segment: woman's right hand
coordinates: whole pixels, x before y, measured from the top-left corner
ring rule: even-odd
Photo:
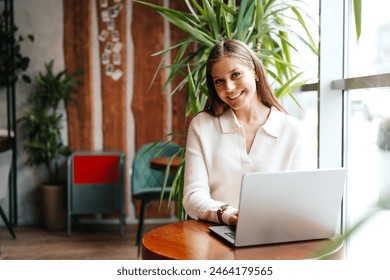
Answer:
[[[238,211],[237,211],[233,213],[229,216],[229,225],[235,225],[237,224],[238,216]]]

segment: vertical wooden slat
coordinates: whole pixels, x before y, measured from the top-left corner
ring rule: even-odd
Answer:
[[[103,146],[103,150],[117,150],[121,151],[125,154],[127,154],[126,112],[127,108],[126,104],[127,60],[126,29],[127,31],[126,20],[126,16],[127,12],[126,1],[119,1],[119,3],[112,0],[107,1],[107,7],[101,7],[101,0],[96,0],[99,36],[102,31],[107,31],[109,37],[104,41],[100,41],[99,46],[101,81],[102,114]],[[106,68],[107,64],[103,64],[102,56],[105,51],[107,53],[106,47],[109,42],[114,45],[118,42],[122,44],[119,52],[121,61],[119,65],[114,65],[114,52],[108,53],[108,63],[113,66],[113,72],[117,71],[121,71],[122,75],[117,80],[111,76],[106,74]],[[113,28],[112,31],[104,19],[103,14],[107,12],[108,17],[112,20]],[[118,41],[113,40],[112,35],[114,30],[118,31],[119,36]],[[111,9],[117,9],[113,17]],[[122,5],[120,9],[118,5]]]
[[[167,134],[167,97],[162,91],[165,81],[165,76],[163,71],[158,72],[152,85],[151,83],[157,68],[161,61],[161,56],[156,56],[152,57],[151,55],[164,49],[164,22],[162,17],[150,8],[140,4],[133,3],[132,28],[132,33],[134,45],[134,89],[131,109],[133,113],[135,121],[135,147],[137,151],[143,145],[149,142],[154,142]],[[167,207],[164,202],[159,212],[159,201],[153,201],[146,210],[145,217],[169,217],[171,214],[166,211]],[[159,5],[163,4],[163,0],[153,0],[149,2]],[[137,217],[140,207],[139,200],[134,202],[137,210]]]
[[[162,50],[164,47],[164,37],[163,18],[150,8],[140,4],[133,3],[133,13],[132,30],[134,46],[134,91],[131,109],[133,113],[135,121],[135,148],[139,149],[144,143],[156,141],[168,133],[166,124],[167,116],[167,105],[166,96],[161,93],[165,80],[165,76],[163,71],[159,71],[150,89],[149,87],[158,66],[161,60],[160,56],[151,57],[152,54]],[[162,5],[163,0],[154,0],[149,2]]]
[[[102,120],[103,142],[103,150],[120,151],[127,157],[127,112],[128,108],[126,103],[127,99],[127,41],[126,37],[127,25],[127,1],[119,1],[109,0],[105,1],[107,5],[101,5],[104,1],[96,0],[97,15],[98,25],[100,66],[101,86]],[[125,187],[125,209],[128,209],[129,196],[127,187]],[[112,74],[107,74],[107,65],[111,66]],[[128,176],[126,176],[125,186],[128,186]],[[108,50],[108,43],[113,47]],[[125,161],[125,170],[127,170],[127,165]],[[102,54],[106,54],[104,59]],[[119,76],[114,76],[119,72]],[[114,62],[119,60],[119,63]],[[105,36],[104,40],[101,38]]]
[[[68,143],[72,151],[83,150],[94,150],[93,96],[92,67],[92,40],[91,36],[92,10],[91,0],[82,1],[76,0],[63,0],[64,14],[64,48],[65,66],[69,73],[79,69],[83,69],[84,73],[78,78],[81,82],[74,96],[77,102],[68,104],[67,108],[68,126]]]
[[[185,118],[186,104],[186,88],[184,88],[172,95],[172,131],[180,131],[184,130],[188,127],[189,121],[186,122]],[[188,36],[186,33],[174,26],[175,25],[170,24],[171,41],[171,45],[175,45],[179,41]],[[189,12],[187,6],[184,1],[170,1],[170,8],[181,11],[185,11]],[[173,79],[172,84],[172,89],[176,88],[183,78],[180,76]],[[186,142],[186,138],[176,138],[175,142],[185,147]],[[173,60],[177,52],[176,50],[173,50],[171,56],[172,60]],[[182,70],[186,73],[186,68]],[[177,134],[183,135],[183,133],[181,132]]]

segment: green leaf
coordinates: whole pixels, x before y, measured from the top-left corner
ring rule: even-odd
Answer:
[[[142,1],[134,1],[136,2],[151,7],[159,13],[165,18],[180,29],[187,33],[191,34],[191,36],[201,43],[207,45],[212,46],[217,42],[203,30],[194,27],[197,26],[196,20],[193,20],[187,13],[178,11],[168,8],[160,6],[150,3]]]
[[[204,15],[207,19],[208,23],[210,27],[211,33],[213,34],[213,38],[214,38],[218,37],[219,29],[216,14],[214,10],[211,6],[208,0],[203,0],[203,1],[205,8],[205,15]]]
[[[240,5],[239,7],[237,19],[235,34],[235,38],[239,40],[243,41],[243,35],[245,30],[244,27],[243,23],[246,12],[246,8],[248,3],[248,0],[243,0]]]
[[[185,0],[185,2],[187,6],[191,13],[198,22],[200,21],[198,15],[194,9],[193,8],[189,1],[190,0]]]
[[[294,13],[301,26],[304,28],[306,35],[309,41],[303,39],[301,40],[306,42],[309,47],[316,53],[318,53],[318,49],[311,35],[303,18],[301,14],[298,10],[297,8],[293,7],[291,9]]]
[[[228,17],[229,19],[229,15],[226,11],[223,4],[222,6],[221,4],[221,11],[223,23],[223,26],[225,30],[226,34],[226,39],[232,39],[232,33],[229,22]]]
[[[305,83],[304,81],[293,84],[293,82],[299,78],[303,73],[302,71],[301,73],[299,73],[286,82],[279,88],[275,94],[277,98],[281,99],[282,98],[287,94],[291,93],[292,89],[296,88],[296,87],[300,86]]]
[[[189,64],[187,64],[188,76],[188,91],[190,100],[191,112],[193,112],[195,116],[196,115],[200,112],[200,110],[196,93],[196,88],[192,73],[191,74],[191,69]]]
[[[32,80],[30,76],[23,74],[22,76],[22,80],[27,83],[29,84],[32,83]]]
[[[57,172],[55,166],[58,166],[57,162],[61,156],[67,156],[70,151],[68,147],[63,145],[63,141],[61,138],[61,131],[63,128],[63,115],[57,111],[58,105],[61,101],[67,102],[72,100],[72,96],[78,83],[75,79],[83,71],[76,71],[68,75],[66,69],[62,70],[57,73],[53,72],[54,60],[44,65],[45,72],[39,72],[34,78],[36,84],[29,97],[30,107],[26,115],[17,121],[22,125],[26,140],[24,144],[24,148],[28,155],[27,164],[38,165],[44,164],[47,167],[50,179],[56,179],[53,172]]]
[[[362,1],[360,0],[355,0],[353,1],[354,9],[355,24],[356,30],[356,35],[358,41],[361,35],[361,23],[362,5]]]

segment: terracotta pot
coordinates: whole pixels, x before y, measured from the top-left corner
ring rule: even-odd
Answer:
[[[65,229],[66,225],[67,210],[66,201],[67,196],[66,189],[66,185],[43,185],[45,184],[39,186],[39,190],[41,199],[41,205],[43,217],[43,222],[46,229],[51,230],[61,230]]]

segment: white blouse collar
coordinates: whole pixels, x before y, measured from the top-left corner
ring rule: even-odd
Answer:
[[[270,114],[266,122],[263,126],[263,129],[270,135],[277,138],[280,134],[284,122],[284,118],[283,113],[278,110],[272,106]],[[241,126],[238,121],[233,111],[234,110],[229,109],[222,115],[219,118],[220,126],[221,124],[222,133],[231,133],[240,128]]]

